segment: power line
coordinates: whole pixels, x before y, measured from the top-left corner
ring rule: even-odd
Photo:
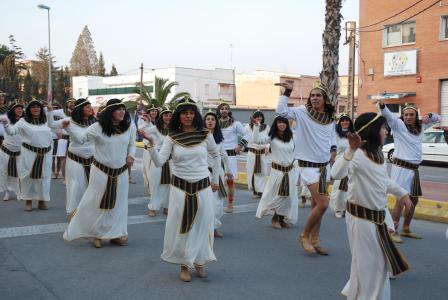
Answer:
[[[424,1],[425,0],[420,0],[416,2],[408,7],[393,15],[387,18],[381,20],[377,22],[364,26],[359,27],[359,29],[361,29],[377,25],[383,22],[391,19],[399,15],[415,6],[420,3]]]
[[[394,25],[398,25],[402,24],[420,14],[423,13],[428,10],[434,6],[441,1],[439,0],[438,0],[433,3],[420,11],[401,21],[397,23],[393,24]],[[383,28],[379,29],[373,30],[358,30],[358,32],[375,32],[382,31],[385,29]]]

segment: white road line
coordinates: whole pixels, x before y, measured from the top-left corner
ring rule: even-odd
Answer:
[[[68,223],[57,223],[53,224],[35,225],[19,227],[0,228],[0,239],[18,237],[31,236],[54,233],[62,233],[65,229]],[[166,217],[162,216],[151,218],[146,215],[138,215],[134,216],[128,216],[128,225],[142,224],[147,223],[154,223],[166,221]],[[256,211],[258,203],[254,203],[252,204],[238,205],[234,207],[234,213],[243,213],[252,212]],[[136,202],[140,201],[141,198],[134,198],[135,203]]]

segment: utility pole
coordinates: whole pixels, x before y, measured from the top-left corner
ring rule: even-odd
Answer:
[[[230,48],[230,67],[232,71],[233,81],[233,91],[232,104],[236,105],[236,91],[235,74],[235,68],[233,66],[233,44],[229,44]]]
[[[355,77],[355,56],[356,36],[355,32],[356,28],[356,21],[350,21],[346,23],[346,44],[349,44],[349,55],[348,76],[347,105],[347,109],[346,113],[350,116],[353,121],[354,117],[354,99]]]
[[[144,86],[143,83],[143,63],[141,63],[140,70],[140,94],[139,105],[140,109],[142,105],[142,95]]]

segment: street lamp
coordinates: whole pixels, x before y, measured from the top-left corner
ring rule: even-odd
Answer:
[[[49,70],[48,75],[48,92],[47,100],[50,104],[52,101],[52,79],[51,72],[52,68],[51,63],[51,51],[50,32],[50,7],[46,5],[40,3],[37,7],[40,9],[47,10],[48,20],[48,50],[49,54],[48,61],[48,66]]]

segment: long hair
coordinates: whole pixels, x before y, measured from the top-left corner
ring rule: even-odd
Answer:
[[[204,116],[204,127],[206,127],[205,123],[207,116],[213,116],[215,120],[215,127],[213,131],[213,136],[216,144],[220,144],[224,139],[221,128],[219,124],[218,118],[216,114],[212,112],[207,112]]]
[[[216,110],[216,114],[218,119],[220,119],[221,118],[220,109],[222,106],[223,105],[218,105],[217,109]],[[230,106],[227,105],[227,104],[225,105],[229,107],[229,110],[228,115],[229,119],[230,119],[234,120],[232,113],[230,110]]]
[[[128,130],[131,124],[131,120],[129,112],[126,109],[125,105],[121,103],[120,99],[110,99],[107,104],[104,110],[100,114],[98,121],[102,128],[102,132],[109,137],[114,134],[124,132]],[[125,108],[125,114],[124,119],[117,125],[119,126],[114,126],[113,123],[112,113],[120,108]],[[113,106],[109,106],[113,104]]]
[[[7,116],[11,124],[13,124],[17,123],[20,119],[21,117],[17,118],[16,117],[15,112],[15,108],[20,107],[23,109],[23,106],[19,104],[20,105],[14,104],[12,105],[11,105],[7,113]],[[23,117],[23,111],[22,113],[22,117]]]
[[[382,145],[380,135],[380,131],[382,126],[386,124],[386,119],[382,116],[381,116],[366,128],[362,130],[359,134],[362,140],[367,142],[361,148],[367,151],[367,152],[374,153],[378,151]],[[354,124],[355,131],[358,131],[377,116],[378,113],[368,112],[362,114],[358,116]]]
[[[157,123],[157,120],[161,117],[160,112],[158,109],[149,109],[148,111],[147,109],[147,113],[149,120],[150,118],[150,122],[154,125],[158,124]],[[156,110],[157,112],[157,114],[154,122],[151,120],[150,115],[150,111],[152,110]]]
[[[73,121],[79,124],[83,124],[84,122],[84,115],[83,110],[86,105],[90,104],[91,103],[86,100],[87,99],[81,98],[75,101],[75,107],[71,113],[71,117]],[[88,117],[87,123],[90,124],[94,123],[97,119],[92,115]]]
[[[252,120],[256,118],[261,117],[262,119],[260,123],[260,125],[263,125],[265,121],[265,118],[263,112],[262,112],[258,110],[259,111],[255,111],[252,115],[252,117],[250,121],[250,125],[249,125],[252,130],[254,125],[252,121]],[[261,126],[262,128],[265,126]]]
[[[158,112],[158,116],[155,123],[156,128],[160,131],[163,129],[164,122],[163,119],[163,115],[167,113],[171,113],[171,111],[166,111],[160,114]]]
[[[347,133],[349,132],[352,133],[354,132],[354,126],[353,122],[350,117],[346,116],[342,116],[338,121],[336,125],[336,131],[339,137],[341,138],[345,138]],[[344,120],[349,120],[349,126],[348,131],[344,131],[342,130],[341,121],[343,121]]]
[[[413,126],[420,132],[422,128],[422,122],[419,118],[419,114],[417,110],[413,110],[416,112],[416,120],[414,125],[410,125]],[[403,109],[401,117],[400,118],[406,126],[408,126],[404,121],[404,116],[403,118],[404,111]]]
[[[34,123],[34,119],[30,111],[30,108],[33,106],[39,106],[40,108],[40,115],[38,119],[39,124],[47,123],[46,122],[46,116],[44,111],[43,106],[39,101],[35,100],[33,100],[26,107],[24,116],[25,120],[29,123]]]
[[[283,141],[284,142],[289,142],[291,139],[293,135],[292,131],[290,127],[289,122],[287,118],[281,116],[277,116],[274,120],[268,134],[271,139],[277,138]],[[281,134],[277,127],[277,122],[285,123],[287,126],[283,134]]]
[[[188,100],[182,99],[177,101],[177,106],[174,112],[170,121],[169,127],[169,131],[175,133],[181,132],[181,129],[180,114],[188,109],[192,109],[195,113],[192,126],[197,130],[202,130],[203,128],[203,122],[202,117],[196,105],[195,104],[196,102],[190,99],[187,101],[192,102],[192,104],[183,104],[183,103]]]
[[[317,90],[322,93],[324,100],[324,109],[325,113],[329,114],[329,115],[333,116],[335,112],[335,108],[330,104],[329,105],[330,101],[329,98],[326,92],[321,89],[317,88],[313,88],[315,89],[311,89],[309,95],[307,102],[307,106],[311,106],[311,92],[315,90]]]

